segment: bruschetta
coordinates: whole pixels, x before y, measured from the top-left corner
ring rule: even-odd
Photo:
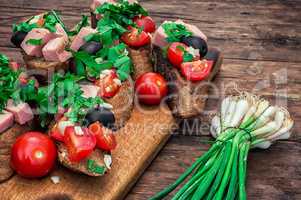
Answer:
[[[207,38],[196,26],[185,23],[181,19],[174,22],[170,21],[166,21],[159,27],[155,33],[152,41],[153,47],[152,53],[154,61],[155,71],[161,73],[169,83],[169,94],[168,103],[170,108],[176,117],[184,119],[195,117],[200,114],[204,107],[205,101],[207,97],[208,84],[215,76],[221,66],[222,58],[221,54],[218,50],[210,48],[208,51]]]
[[[65,50],[69,43],[68,35],[67,32],[68,32],[60,18],[58,14],[54,10],[49,12],[43,13],[32,17],[29,19],[18,24],[13,26],[13,34],[11,38],[11,42],[17,47],[20,47],[22,50],[24,60],[28,69],[31,69],[35,71],[31,71],[39,80],[42,83],[49,80],[49,78],[53,72],[61,70],[66,70],[68,67],[68,61],[72,56],[71,52]]]

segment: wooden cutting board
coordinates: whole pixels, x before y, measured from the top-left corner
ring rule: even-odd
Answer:
[[[86,200],[107,200],[122,199],[137,180],[168,139],[171,134],[173,128],[175,128],[175,123],[172,115],[166,104],[161,107],[135,107],[130,118],[125,127],[119,130],[117,135],[118,147],[112,152],[113,162],[111,172],[102,177],[90,177],[75,173],[65,168],[60,166],[56,169],[48,176],[41,179],[24,179],[17,175],[8,180],[0,185],[0,200],[43,200],[47,199]],[[59,176],[60,180],[59,184],[52,183],[50,176]]]

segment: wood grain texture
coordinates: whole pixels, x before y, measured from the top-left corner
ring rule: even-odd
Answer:
[[[182,122],[182,127],[174,132],[180,134],[171,138],[166,147],[152,163],[127,197],[127,200],[146,199],[173,181],[195,158],[203,153],[209,146],[199,142],[208,138],[200,137],[201,134],[208,134],[210,113],[215,112],[224,94],[234,93],[232,83],[236,83],[241,90],[252,91],[265,97],[274,102],[278,100],[286,104],[295,122],[292,139],[277,143],[268,150],[251,152],[249,159],[248,176],[248,200],[292,200],[301,199],[300,188],[301,173],[300,162],[301,152],[300,148],[301,138],[301,101],[300,97],[301,85],[301,0],[192,0],[188,1],[174,0],[167,1],[159,0],[142,0],[142,5],[148,9],[158,24],[167,19],[183,18],[187,22],[199,26],[209,39],[209,46],[216,47],[223,51],[224,61],[221,71],[215,80],[216,86],[212,87],[205,111],[200,117]],[[89,14],[88,0],[51,0],[47,1],[33,0],[0,0],[0,51],[19,61],[22,60],[20,52],[10,44],[8,39],[11,33],[10,26],[22,18],[53,8],[62,11],[64,20],[70,28],[80,19],[79,13]],[[72,187],[77,187],[87,179],[80,177],[72,183]],[[53,199],[68,199],[66,195],[53,196]],[[30,180],[25,183],[23,179],[20,183],[24,188],[28,187]],[[52,187],[60,187],[65,191],[68,186],[61,185]],[[273,76],[275,72],[284,76]],[[216,90],[220,91],[219,95],[216,95]],[[5,186],[9,190],[13,186]],[[65,169],[60,169],[64,175]],[[276,95],[282,96],[279,100]],[[19,195],[14,193],[13,198]],[[42,188],[37,191],[47,190]],[[285,81],[280,77],[286,77]],[[228,88],[225,93],[224,88]],[[50,183],[50,179],[45,181]],[[194,121],[198,122],[195,126]]]

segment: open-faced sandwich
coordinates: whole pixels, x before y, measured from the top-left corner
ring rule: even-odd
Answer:
[[[132,59],[134,70],[133,77],[135,81],[142,73],[146,71],[150,72],[153,71],[152,65],[150,57],[151,53],[151,34],[156,30],[156,25],[152,18],[149,16],[147,11],[136,1],[129,1],[123,0],[119,1],[107,0],[93,0],[93,1],[90,7],[91,11],[91,23],[93,28],[99,27],[103,29],[99,31],[114,31],[120,38],[128,47],[129,54]]]
[[[153,53],[155,71],[161,73],[169,83],[169,106],[175,115],[180,118],[188,118],[197,116],[203,110],[209,82],[213,79],[220,67],[222,60],[220,52],[215,49],[208,49],[207,42],[207,38],[196,26],[185,23],[180,20],[174,22],[170,21],[165,21],[156,31],[152,40],[153,46],[152,55]]]
[[[28,69],[35,69],[35,75],[41,82],[45,82],[49,78],[47,76],[55,71],[62,70],[66,70],[68,67],[68,61],[72,56],[71,52],[67,51],[66,48],[69,43],[68,35],[67,34],[68,32],[64,24],[57,13],[54,11],[50,11],[32,17],[25,21],[13,26],[13,34],[11,38],[11,42],[16,46],[21,48],[22,50],[24,60]]]

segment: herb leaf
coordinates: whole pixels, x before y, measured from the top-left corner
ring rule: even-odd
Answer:
[[[42,45],[43,42],[42,39],[30,39],[26,41],[26,44],[28,44],[36,46]]]
[[[168,37],[166,38],[167,42],[178,42],[180,41],[182,37],[187,37],[192,35],[192,33],[186,29],[186,27],[184,25],[175,23],[176,22],[168,22],[170,23],[166,23],[162,24],[162,26],[164,30]]]
[[[75,27],[73,31],[69,31],[68,34],[69,36],[73,36],[77,34],[78,34],[81,29],[82,28],[88,26],[89,26],[88,16],[84,15],[82,15],[82,19],[81,20]]]
[[[102,175],[105,173],[106,169],[104,166],[100,166],[96,164],[95,160],[89,159],[87,161],[87,170],[93,173],[99,174]]]

